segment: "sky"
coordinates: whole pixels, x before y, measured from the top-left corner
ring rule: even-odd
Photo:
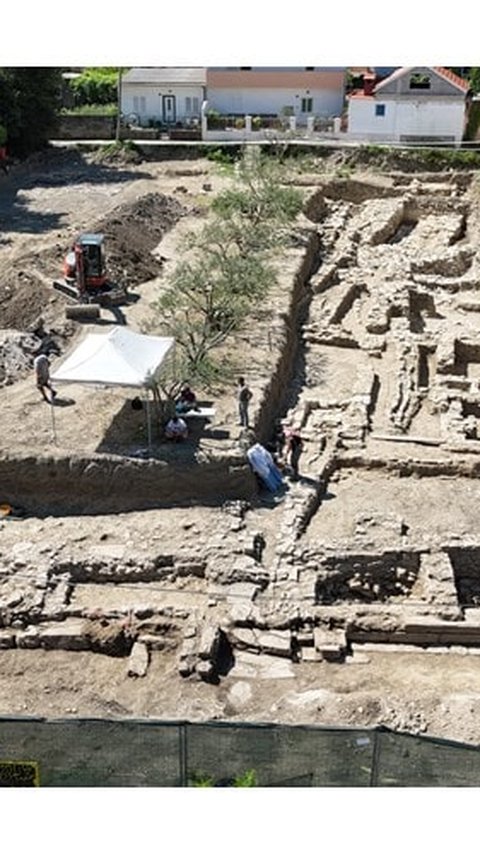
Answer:
[[[62,0],[44,0],[41,4],[20,1],[2,4],[1,29],[2,34],[1,65],[116,65],[296,65],[409,65],[413,64],[478,65],[479,3],[463,4],[455,15],[455,6],[429,0],[404,0],[400,3],[386,3],[379,0],[345,0],[327,3],[323,0],[296,0],[292,3],[269,0],[183,0],[179,2],[137,0],[133,3],[114,4],[106,0],[82,0],[81,5],[69,4]]]

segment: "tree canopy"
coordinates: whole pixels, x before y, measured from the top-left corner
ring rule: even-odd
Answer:
[[[222,369],[211,353],[225,342],[231,334],[242,327],[255,306],[263,302],[269,290],[276,280],[276,272],[272,260],[273,249],[289,241],[294,222],[302,206],[302,196],[298,190],[281,185],[284,168],[274,157],[249,151],[236,166],[236,180],[233,187],[219,194],[212,203],[212,216],[200,231],[188,235],[185,244],[185,256],[170,274],[166,288],[156,302],[151,327],[159,326],[162,331],[173,336],[177,342],[182,369],[190,379],[208,385],[218,379],[227,366],[223,359]]]
[[[56,68],[41,68],[25,67],[23,68],[0,68],[0,124],[6,129],[9,152],[23,157],[45,145],[56,126],[61,92],[61,70]]]
[[[73,92],[76,106],[89,105],[101,105],[113,103],[117,102],[118,74],[119,69],[110,67],[91,67],[85,69],[80,76],[71,80],[70,87]]]

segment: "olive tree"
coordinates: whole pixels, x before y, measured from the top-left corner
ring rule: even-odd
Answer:
[[[154,305],[154,315],[150,326],[174,337],[180,352],[180,370],[191,379],[208,385],[216,378],[220,378],[222,371],[213,354],[233,333],[241,328],[255,305],[264,299],[277,278],[272,259],[273,249],[289,240],[292,224],[302,207],[302,196],[297,189],[281,186],[282,168],[278,161],[264,155],[247,153],[238,164],[235,186],[219,194],[212,203],[213,216],[199,232],[189,234],[184,245],[185,259],[178,263],[166,282],[166,287]]]

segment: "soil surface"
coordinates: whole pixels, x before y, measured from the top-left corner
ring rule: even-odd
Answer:
[[[221,719],[361,726],[386,725],[396,729],[480,744],[480,656],[477,648],[455,647],[424,650],[410,646],[387,649],[381,644],[354,644],[346,663],[294,661],[237,650],[234,666],[218,685],[179,677],[176,657],[160,650],[152,651],[147,675],[137,679],[127,676],[127,660],[100,653],[18,648],[0,650],[0,714],[151,717],[173,719]],[[43,341],[54,357],[65,354],[86,329],[64,319],[65,298],[51,288],[74,237],[81,231],[103,231],[112,278],[130,284],[140,298],[124,310],[129,327],[140,332],[151,316],[150,305],[171,265],[180,258],[185,231],[202,223],[212,194],[228,185],[231,179],[209,161],[181,162],[101,163],[94,156],[58,150],[14,169],[7,178],[0,175],[0,373],[2,416],[2,452],[31,450],[31,445],[52,452],[50,412],[39,397],[30,373],[34,354]],[[88,555],[105,545],[142,551],[146,543],[159,543],[174,555],[189,545],[211,544],[219,534],[218,511],[207,506],[99,516],[12,520],[0,522],[0,550],[5,559],[16,552],[20,581],[25,554],[57,556],[75,549]],[[86,447],[93,453],[98,450],[122,398],[118,392],[109,391],[100,404],[91,389],[75,389],[74,409],[60,408],[57,418],[60,449]],[[310,535],[320,537],[349,533],[350,521],[372,494],[379,513],[390,487],[379,474],[371,473],[363,480],[347,471],[338,482],[338,496],[355,505],[340,516],[333,503],[312,524]],[[173,607],[191,607],[192,596],[202,612],[227,607],[190,578],[174,585],[157,582],[131,592],[131,608],[149,600]],[[128,603],[128,587],[83,583],[76,587],[71,604],[87,609]],[[249,514],[248,533],[260,528],[268,540],[264,563],[273,562],[275,536],[282,523],[281,507],[258,502]],[[324,370],[325,391],[340,396],[350,388],[349,357],[358,363],[365,353],[340,347],[340,371]],[[217,425],[225,430],[227,441],[239,439],[234,397],[231,388],[218,403]],[[459,535],[473,524],[470,499],[478,492],[473,482],[461,482]],[[422,513],[442,511],[432,501],[426,480],[419,491]],[[401,480],[394,494],[395,512],[401,513],[407,500]],[[451,480],[443,500],[456,501]],[[447,514],[442,524],[455,527],[458,513],[452,521]],[[421,524],[413,513],[409,525]],[[114,321],[102,312],[104,325]]]

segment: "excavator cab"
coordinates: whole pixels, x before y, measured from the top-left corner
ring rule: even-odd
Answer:
[[[67,317],[72,318],[82,315],[94,319],[100,315],[100,307],[111,308],[128,302],[127,286],[110,281],[106,268],[104,246],[104,235],[95,233],[83,233],[76,238],[63,263],[63,278],[54,281],[53,287],[81,305],[69,306],[67,310]]]
[[[64,261],[64,275],[66,280],[70,280],[75,282],[80,295],[90,292],[94,292],[99,288],[104,289],[107,283],[107,277],[105,269],[104,238],[102,234],[85,233],[80,235],[76,240]]]

